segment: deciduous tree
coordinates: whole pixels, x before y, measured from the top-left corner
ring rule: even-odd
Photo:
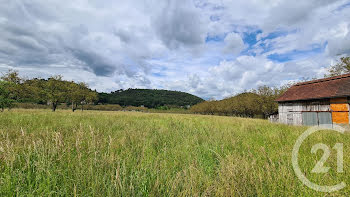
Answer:
[[[14,101],[11,97],[10,89],[9,88],[11,87],[9,82],[4,81],[0,81],[0,105],[1,111],[5,111],[3,110],[8,107],[8,108],[12,107]]]
[[[341,57],[339,62],[336,64],[330,67],[328,71],[330,73],[326,74],[326,77],[330,77],[344,74],[349,73],[350,73],[350,57]]]
[[[1,78],[4,82],[8,82],[6,84],[7,89],[9,92],[9,93],[8,97],[13,100],[20,100],[20,99],[25,97],[24,93],[23,86],[21,86],[23,80],[19,77],[19,75],[18,71],[12,70],[8,70],[8,72],[4,74]]]
[[[55,111],[58,105],[59,104],[67,100],[68,94],[67,95],[68,90],[66,85],[62,79],[62,76],[57,75],[59,76],[54,76],[48,79],[48,80],[45,85],[44,90],[48,101],[51,103],[52,107],[52,111]]]

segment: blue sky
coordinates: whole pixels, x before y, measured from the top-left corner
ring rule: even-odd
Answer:
[[[0,5],[0,71],[5,72],[9,69],[18,70],[23,77],[47,77],[59,74],[66,79],[87,82],[91,88],[106,92],[130,88],[152,88],[177,90],[191,93],[206,99],[221,99],[262,85],[277,86],[302,79],[321,77],[327,72],[327,68],[341,57],[350,53],[350,0],[312,0],[306,1],[274,0],[247,0],[241,1],[219,0],[134,0],[122,1],[100,0],[92,1],[78,0],[74,1],[54,0],[50,1],[40,0],[27,1],[17,0]]]

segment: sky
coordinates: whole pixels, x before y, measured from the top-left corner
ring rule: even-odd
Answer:
[[[303,1],[287,0],[73,0],[0,0],[0,72],[4,73],[10,69],[17,70],[24,78],[41,77],[45,78],[55,75],[62,75],[64,79],[88,83],[90,88],[105,92],[131,88],[146,88],[184,91],[208,99],[221,99],[262,85],[279,86],[290,82],[324,76],[329,66],[336,63],[340,56],[350,55],[350,0],[307,0]]]

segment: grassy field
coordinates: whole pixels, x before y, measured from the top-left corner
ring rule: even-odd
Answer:
[[[264,120],[258,120],[228,117],[172,114],[158,114],[131,112],[101,112],[95,111],[73,112],[61,110],[53,113],[47,110],[14,110],[0,113],[0,196],[126,196],[326,196],[342,196],[350,193],[349,186],[338,192],[327,194],[314,191],[303,185],[295,176],[292,166],[291,157],[293,146],[299,135],[305,131],[306,127],[295,127],[269,123]],[[300,165],[310,180],[325,185],[331,185],[343,181],[350,185],[349,167],[349,134],[341,135],[330,130],[310,136],[304,143],[300,152]],[[330,173],[324,174],[311,174],[311,170],[322,155],[322,150],[317,155],[310,152],[312,145],[322,142],[332,147],[337,142],[344,142],[344,173],[337,175],[334,151],[325,165],[331,167]]]

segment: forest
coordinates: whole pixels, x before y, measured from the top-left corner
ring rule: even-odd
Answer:
[[[99,93],[99,99],[98,103],[107,104],[117,104],[123,106],[142,106],[149,108],[157,108],[169,106],[181,107],[191,106],[199,103],[204,101],[204,100],[196,96],[184,92],[164,90],[140,89],[128,89],[126,90],[119,90],[114,92],[108,93]]]

